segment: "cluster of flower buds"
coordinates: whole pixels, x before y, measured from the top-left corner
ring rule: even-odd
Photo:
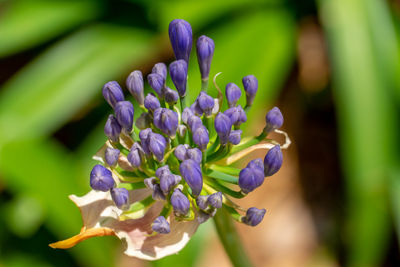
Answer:
[[[133,71],[126,80],[126,87],[137,103],[141,113],[134,122],[134,105],[125,99],[122,89],[116,81],[107,82],[103,88],[103,96],[114,110],[114,114],[109,116],[104,128],[104,132],[108,138],[104,152],[104,165],[95,165],[90,176],[90,185],[94,190],[109,191],[116,206],[123,210],[123,215],[128,217],[131,212],[137,213],[137,203],[132,203],[129,198],[130,192],[142,188],[148,188],[151,192],[150,196],[139,205],[144,211],[157,202],[162,202],[163,208],[152,224],[153,231],[160,234],[170,233],[170,220],[196,220],[201,223],[214,216],[218,209],[225,207],[236,220],[254,227],[261,222],[267,210],[255,208],[242,209],[231,200],[235,198],[242,198],[263,184],[265,178],[274,174],[282,167],[282,154],[280,144],[265,137],[272,131],[282,132],[277,129],[283,125],[283,116],[277,107],[272,108],[266,115],[266,126],[260,135],[242,140],[240,126],[247,121],[247,114],[254,101],[258,86],[258,81],[254,75],[245,76],[242,81],[246,97],[245,109],[238,103],[242,95],[241,87],[233,83],[228,83],[224,91],[228,107],[225,111],[221,110],[223,98],[221,91],[216,99],[207,94],[210,68],[215,46],[213,40],[206,36],[199,37],[196,44],[198,61],[202,82],[202,91],[191,105],[186,105],[187,78],[189,58],[192,47],[192,30],[190,24],[183,20],[172,20],[169,26],[169,35],[176,60],[167,67],[164,63],[157,63],[146,78],[154,93],[148,93],[145,97],[143,76],[140,70]],[[264,159],[253,159],[241,170],[231,166],[233,162],[239,159],[254,146],[264,143],[270,148]],[[168,72],[175,87],[176,91],[166,85]],[[246,210],[243,216],[239,213]]]
[[[126,79],[126,88],[135,100],[134,104],[126,99],[120,85],[115,81],[107,82],[101,90],[105,99],[113,109],[104,126],[104,132],[108,140],[94,157],[100,164],[95,165],[90,174],[90,185],[93,190],[83,197],[69,196],[81,210],[84,226],[77,236],[52,244],[53,248],[67,248],[90,237],[105,235],[116,235],[127,242],[126,254],[144,259],[157,259],[177,252],[182,249],[198,226],[214,216],[222,208],[236,221],[255,227],[263,220],[266,210],[253,207],[245,209],[235,203],[234,199],[242,198],[262,185],[265,178],[274,175],[282,166],[282,150],[291,145],[287,134],[279,129],[283,123],[283,116],[276,106],[266,114],[264,130],[257,136],[242,138],[242,126],[247,120],[247,116],[257,94],[258,82],[254,75],[244,76],[242,81],[246,99],[244,109],[241,105],[242,89],[234,83],[228,83],[225,88],[226,110],[222,110],[224,96],[214,80],[218,95],[213,97],[208,92],[210,69],[215,47],[213,39],[201,35],[196,42],[197,58],[201,76],[201,91],[191,105],[186,104],[188,67],[193,40],[191,25],[184,20],[176,19],[169,24],[169,36],[176,59],[168,66],[158,62],[147,76],[147,82],[154,92],[145,93],[145,86],[142,71],[134,70]],[[268,149],[265,157],[252,160],[241,170],[232,165],[256,149]],[[284,135],[286,141],[282,145],[266,137],[272,132]],[[168,73],[176,90],[170,88],[166,81]]]

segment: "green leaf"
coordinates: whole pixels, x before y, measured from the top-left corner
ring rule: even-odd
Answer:
[[[51,39],[65,32],[70,29],[94,18],[99,14],[99,9],[95,2],[91,1],[58,1],[40,0],[38,1],[14,1],[6,5],[0,17],[0,58],[27,49]]]
[[[374,1],[366,1],[358,0],[352,1],[340,0],[338,1],[320,1],[320,10],[324,27],[328,37],[334,76],[334,91],[336,98],[342,161],[346,180],[347,202],[348,208],[346,212],[347,226],[345,235],[348,248],[348,266],[377,266],[381,265],[389,239],[390,220],[388,208],[387,195],[388,172],[391,164],[394,160],[395,141],[399,131],[396,126],[398,119],[395,114],[392,99],[389,95],[390,87],[395,85],[385,80],[384,75],[379,74],[386,68],[393,68],[394,64],[389,63],[387,54],[396,55],[395,46],[385,45],[386,39],[375,39],[376,29],[383,29],[388,22],[375,19],[381,16],[382,9],[371,8]],[[378,51],[377,47],[391,49],[389,53]],[[382,37],[389,32],[378,34]],[[391,69],[391,74],[396,70]]]
[[[149,33],[133,29],[106,25],[97,25],[85,29],[62,41],[39,57],[20,72],[4,86],[3,93],[0,98],[0,128],[8,130],[0,133],[1,137],[0,144],[16,138],[47,135],[62,125],[81,109],[95,96],[101,94],[101,88],[104,83],[127,71],[130,66],[139,64],[148,57],[152,49]]]

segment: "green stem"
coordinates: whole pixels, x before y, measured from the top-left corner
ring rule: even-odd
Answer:
[[[232,150],[232,154],[236,153],[237,152],[241,151],[247,148],[257,144],[264,140],[266,138],[267,134],[263,131],[259,136],[254,137],[248,141],[242,144],[240,144],[236,146],[234,146]]]
[[[209,179],[206,179],[204,182],[208,185],[221,192],[238,199],[245,197],[246,195],[244,194],[240,191],[235,191],[221,184],[215,179],[211,177],[205,176]]]
[[[213,164],[214,165],[209,166],[209,169],[215,170],[221,172],[235,176],[238,176],[241,170],[234,167],[225,166],[221,166]]]
[[[238,235],[233,221],[229,214],[224,208],[220,208],[214,217],[214,224],[219,237],[229,258],[230,258],[232,265],[236,267],[240,267],[244,266],[248,267],[252,266],[250,261],[246,254],[239,236]]]
[[[230,175],[223,172],[222,172],[215,170],[209,169],[206,171],[206,175],[215,179],[221,180],[229,183],[236,184],[237,186],[238,182],[238,178],[235,176]]]
[[[202,81],[201,90],[205,92],[207,92],[207,91],[209,80],[208,78],[207,78],[203,80],[202,78]]]

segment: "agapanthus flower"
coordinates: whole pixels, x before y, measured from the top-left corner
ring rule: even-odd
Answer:
[[[154,260],[178,252],[185,246],[200,224],[214,217],[220,209],[225,209],[235,221],[254,227],[262,222],[267,210],[260,207],[242,208],[233,200],[245,197],[263,184],[265,178],[277,173],[283,164],[282,150],[287,148],[290,143],[286,133],[278,129],[283,125],[283,114],[275,107],[267,113],[264,130],[257,136],[242,138],[242,127],[247,121],[247,113],[255,98],[258,86],[257,80],[252,74],[243,78],[243,84],[248,103],[244,109],[237,103],[241,95],[241,89],[233,83],[227,83],[225,94],[229,109],[222,110],[223,93],[218,89],[218,96],[213,96],[207,91],[209,70],[214,51],[214,41],[202,35],[197,42],[197,53],[202,80],[201,91],[192,103],[186,103],[187,81],[187,69],[192,43],[192,31],[188,22],[176,19],[170,23],[169,33],[176,60],[168,67],[163,63],[156,63],[146,80],[158,95],[148,94],[144,97],[144,84],[142,72],[134,70],[126,80],[126,87],[141,108],[134,110],[133,104],[125,99],[122,89],[116,82],[109,82],[103,88],[104,98],[113,108],[103,129],[108,140],[93,158],[99,162],[91,171],[88,180],[92,190],[83,197],[69,196],[79,208],[83,219],[83,228],[79,234],[69,239],[51,244],[55,248],[68,248],[90,237],[108,235],[115,235],[127,244],[125,254],[147,260]],[[242,170],[231,165],[256,149],[269,149],[264,158],[253,159]],[[265,137],[271,132],[284,134],[286,141],[283,145]],[[166,86],[167,69],[176,88],[170,88]],[[140,113],[134,124],[134,113]]]

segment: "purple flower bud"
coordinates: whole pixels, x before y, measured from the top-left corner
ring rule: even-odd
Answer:
[[[196,203],[199,208],[200,209],[204,210],[207,209],[208,205],[209,205],[208,200],[208,196],[204,195],[199,195],[196,199]]]
[[[156,179],[155,177],[152,177],[144,179],[144,183],[148,189],[152,189],[153,191],[154,187],[155,183],[156,185]]]
[[[211,116],[212,114],[212,110],[214,106],[214,99],[206,93],[202,91],[201,91],[197,99],[197,101],[198,105],[205,114],[207,116]]]
[[[166,108],[159,108],[154,111],[154,125],[158,128],[164,133],[173,138],[176,134],[177,129],[179,121],[178,119],[178,115],[176,112]]]
[[[200,106],[198,102],[198,97],[194,102],[190,107],[190,108],[194,113],[194,114],[198,116],[202,116],[204,112],[203,111]]]
[[[154,184],[153,188],[152,197],[154,200],[158,201],[162,201],[166,199],[164,194],[161,189],[159,184]]]
[[[183,145],[181,144],[177,146],[174,152],[175,157],[179,160],[182,161],[186,159],[187,148],[186,146],[188,145]]]
[[[144,100],[144,104],[145,108],[149,110],[149,111],[153,111],[160,107],[160,103],[157,97],[154,95],[150,93],[149,95],[148,93]]]
[[[274,107],[267,113],[266,118],[266,126],[264,130],[264,131],[268,132],[267,133],[279,128],[282,126],[284,121],[283,116],[279,108],[278,107]]]
[[[129,133],[132,131],[134,116],[134,109],[132,103],[128,101],[121,101],[116,104],[115,108],[115,112],[116,118],[118,122],[122,127],[124,129]]]
[[[174,175],[171,173],[166,173],[160,177],[160,187],[165,196],[166,195],[172,190],[172,188],[176,185],[175,182],[176,181]]]
[[[165,100],[168,104],[172,105],[176,104],[179,98],[179,96],[177,92],[168,87],[166,87],[165,96]]]
[[[187,127],[184,125],[180,124],[179,126],[178,124],[177,132],[179,136],[183,138],[185,135],[187,131]]]
[[[257,168],[261,171],[264,171],[264,164],[262,159],[258,158],[256,159],[255,159],[249,162],[246,167],[251,169],[256,168]]]
[[[92,189],[105,192],[109,190],[114,187],[114,179],[113,179],[111,171],[106,168],[103,166],[98,164],[94,166],[90,174],[90,185]]]
[[[124,96],[121,88],[119,84],[115,81],[109,81],[111,82],[107,82],[103,87],[102,92],[103,96],[105,99],[110,105],[110,106],[114,108],[117,102],[122,101],[124,101]]]
[[[152,69],[152,73],[155,73],[160,75],[164,80],[165,81],[167,77],[167,66],[163,63],[162,62],[160,63],[155,64],[153,68]]]
[[[238,107],[232,107],[226,110],[224,113],[226,115],[230,118],[233,125],[238,126],[247,121],[247,117],[245,112],[241,106],[241,105],[236,106]]]
[[[188,124],[188,121],[190,117],[194,115],[194,114],[191,108],[187,107],[183,110],[182,115],[182,121],[186,124]]]
[[[209,142],[209,134],[207,129],[205,126],[201,125],[202,126],[197,127],[195,131],[193,133],[193,140],[196,145],[201,149],[199,150],[205,151]]]
[[[163,175],[167,174],[171,174],[171,172],[169,168],[169,165],[164,165],[166,166],[163,166],[157,169],[155,173],[156,177],[158,177],[160,179]]]
[[[149,137],[152,132],[151,128],[146,128],[148,129],[141,130],[139,133],[139,137],[141,141],[141,146],[146,155],[149,155],[151,152],[149,147],[149,143],[150,143]]]
[[[112,141],[114,142],[118,142],[119,140],[119,136],[121,132],[121,127],[117,120],[113,115],[109,115],[109,116],[105,125],[104,130],[105,135]]]
[[[242,130],[235,130],[231,131],[231,132],[229,136],[229,142],[233,144],[234,145],[236,145],[240,143],[241,139]]]
[[[226,90],[225,92],[229,107],[234,107],[239,99],[241,95],[241,91],[239,87],[236,84],[232,83],[228,83],[226,86]]]
[[[187,73],[188,69],[187,68],[187,62],[183,60],[176,60],[170,64],[169,69],[170,75],[173,82],[178,92],[180,97],[184,97],[186,94]]]
[[[198,148],[191,148],[193,149],[188,149],[187,152],[186,157],[187,155],[187,159],[191,159],[198,163],[199,164],[201,164],[202,160],[202,153],[200,149]]]
[[[258,209],[254,207],[247,209],[246,215],[241,218],[242,222],[250,226],[255,226],[259,224],[263,219],[266,212],[266,210],[264,209]]]
[[[107,147],[105,151],[105,161],[109,166],[113,166],[114,167],[117,163],[120,152],[120,150],[119,149],[115,149],[113,148]]]
[[[193,116],[189,117],[188,121],[188,125],[191,131],[194,132],[196,131],[196,129],[203,126],[202,121],[200,118],[195,115],[191,115]]]
[[[197,220],[199,224],[201,224],[205,222],[212,217],[212,215],[208,213],[201,210],[198,213]]]
[[[220,139],[221,144],[227,144],[229,137],[230,131],[231,133],[232,124],[231,120],[229,117],[222,113],[218,113],[218,114],[215,119],[214,123],[215,129]]]
[[[264,159],[264,175],[267,176],[271,176],[277,172],[281,168],[283,159],[282,152],[279,145],[275,146],[269,150]]]
[[[215,47],[214,42],[212,39],[204,35],[203,35],[198,38],[196,47],[197,49],[197,57],[201,74],[202,79],[208,79],[210,70],[211,63],[213,56]]]
[[[154,73],[147,75],[148,82],[151,88],[161,97],[163,97],[163,93],[164,83],[165,81],[161,75]]]
[[[147,128],[151,127],[151,122],[152,120],[150,114],[146,112],[144,112],[140,114],[139,118],[137,118],[135,125],[140,129],[142,130]]]
[[[142,148],[139,143],[134,143],[131,148],[129,154],[128,153],[127,159],[132,166],[136,168],[142,165],[142,159],[144,155],[144,152]]]
[[[162,216],[160,216],[156,218],[152,224],[152,230],[155,232],[162,234],[166,234],[170,233],[170,226],[166,219]]]
[[[111,195],[114,202],[116,206],[120,209],[121,209],[125,210],[129,208],[129,191],[125,188],[112,188],[111,191]]]
[[[180,216],[184,216],[188,214],[190,206],[190,203],[187,197],[182,193],[180,189],[175,189],[170,199],[171,204],[173,207],[175,215],[179,217]]]
[[[263,183],[264,179],[264,173],[259,169],[258,168],[252,169],[246,167],[246,168],[242,169],[239,174],[238,184],[242,191],[243,192],[247,194],[248,193],[252,191],[258,187]]]
[[[171,21],[169,25],[169,36],[170,40],[176,59],[180,59],[184,60],[188,63],[192,46],[193,37],[192,36],[192,29],[189,23],[184,20],[180,19],[176,19]]]
[[[221,192],[217,192],[213,194],[212,194],[208,197],[208,201],[211,206],[215,208],[220,208],[222,207],[222,203],[223,197],[222,199],[222,194]]]
[[[166,147],[167,144],[165,139],[162,135],[154,133],[152,133],[149,137],[149,149],[154,155],[157,159],[158,161],[162,161]]]
[[[130,74],[126,80],[126,86],[128,90],[135,99],[139,104],[139,105],[143,105],[144,99],[144,85],[142,72],[138,70],[135,70]]]
[[[258,89],[258,82],[257,78],[253,75],[249,75],[244,77],[243,77],[242,81],[246,95],[246,100],[247,106],[251,106],[252,105],[256,94]]]
[[[191,159],[187,159],[181,163],[179,169],[182,176],[186,182],[192,190],[193,195],[197,196],[198,195],[199,195],[202,189],[203,183],[203,181],[201,169],[199,163]]]

